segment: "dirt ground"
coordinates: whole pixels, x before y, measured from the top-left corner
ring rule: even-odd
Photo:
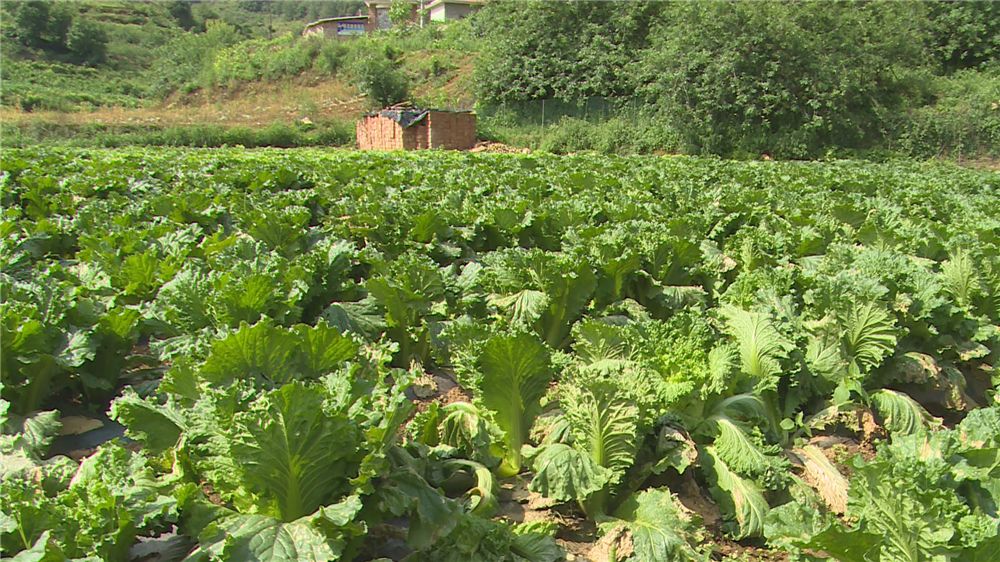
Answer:
[[[93,110],[67,113],[51,111],[24,112],[10,107],[0,108],[0,120],[6,123],[21,124],[32,122],[78,125],[97,123],[108,125],[138,125],[169,126],[208,124],[228,126],[264,126],[277,122],[292,122],[307,118],[313,121],[341,119],[354,119],[368,108],[368,101],[352,87],[336,80],[318,81],[300,79],[282,83],[251,83],[239,89],[216,92],[199,91],[183,97],[175,96],[161,103],[139,108],[104,107]]]

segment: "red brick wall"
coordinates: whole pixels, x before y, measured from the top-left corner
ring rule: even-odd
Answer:
[[[429,132],[429,147],[462,150],[472,149],[476,142],[476,116],[471,113],[456,113],[431,111],[427,117]]]
[[[431,111],[428,116],[421,121],[405,129],[391,119],[378,116],[366,116],[357,122],[356,132],[358,148],[364,150],[414,150],[432,148],[463,150],[471,149],[476,143],[476,116],[470,113],[455,113]]]
[[[407,148],[403,141],[410,135],[405,135],[405,131],[392,119],[376,116],[366,116],[357,122],[356,131],[358,148],[364,150],[397,150]]]

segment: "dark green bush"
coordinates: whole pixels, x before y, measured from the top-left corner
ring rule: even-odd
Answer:
[[[68,35],[74,19],[71,9],[68,5],[61,3],[56,3],[51,6],[49,10],[49,16],[47,24],[47,30],[51,41],[58,46],[63,46],[67,44],[68,39]]]
[[[364,94],[376,105],[382,106],[389,105],[405,100],[408,95],[409,85],[405,74],[397,68],[397,64],[391,59],[380,53],[363,53],[354,60],[350,72],[357,84],[360,91]]]
[[[641,68],[649,99],[662,106],[689,151],[728,154],[757,154],[765,152],[787,157],[804,157],[819,153],[827,146],[862,146],[879,136],[886,113],[900,109],[907,94],[906,68],[917,67],[921,60],[921,26],[924,6],[914,3],[796,2],[763,1],[757,2],[701,2],[676,5],[672,16],[658,30]]]
[[[96,65],[104,62],[107,57],[107,51],[108,37],[101,25],[85,18],[78,17],[74,18],[67,34],[66,45],[77,62],[90,65]]]
[[[318,71],[323,73],[332,75],[337,73],[341,68],[345,57],[347,53],[347,49],[341,41],[327,41],[322,44],[316,57],[313,63],[313,67]]]
[[[645,47],[649,22],[656,19],[666,3],[656,2],[554,2],[534,0],[530,1],[497,1],[486,3],[474,22],[483,36],[483,50],[476,64],[477,94],[481,102],[489,104],[547,98],[573,100],[595,96],[625,96],[633,94],[636,86],[630,67],[639,51]]]
[[[914,108],[897,116],[890,127],[892,147],[906,154],[919,157],[937,157],[944,156],[961,159],[965,158],[1000,157],[1000,66],[978,72],[973,70],[960,71],[948,77],[939,78],[934,81],[936,96],[934,103]]]
[[[950,71],[962,68],[974,68],[997,60],[1000,55],[1000,3],[995,0],[936,0],[927,4],[929,15],[932,51],[944,69]]]
[[[50,2],[43,0],[28,0],[17,4],[14,10],[14,18],[15,32],[22,43],[29,46],[41,46],[45,44],[45,38],[47,34],[50,14],[49,10]]]

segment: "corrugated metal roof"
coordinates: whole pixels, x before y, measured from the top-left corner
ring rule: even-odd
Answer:
[[[306,29],[327,23],[335,22],[346,21],[369,20],[367,15],[358,15],[356,16],[348,16],[325,18],[317,20],[313,22],[309,23],[305,26]]]

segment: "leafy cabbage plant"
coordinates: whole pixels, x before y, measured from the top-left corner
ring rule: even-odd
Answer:
[[[178,519],[177,501],[170,493],[170,481],[159,477],[146,455],[132,452],[115,443],[104,445],[80,464],[66,457],[60,456],[44,459],[48,447],[57,434],[61,425],[55,412],[43,412],[17,422],[16,418],[7,416],[7,403],[0,400],[0,421],[4,431],[0,439],[0,492],[4,500],[0,515],[0,552],[12,556],[21,552],[20,559],[54,560],[77,559],[123,561],[129,560],[129,549],[139,534],[164,530]]]
[[[1000,552],[1000,522],[996,510],[1000,494],[1000,410],[996,406],[973,411],[954,429],[942,429],[894,436],[891,443],[883,444],[872,461],[855,458],[849,492],[848,523],[841,522],[819,506],[806,501],[791,502],[775,509],[767,517],[765,533],[771,543],[800,551],[823,552],[846,562],[885,560],[912,562],[932,560],[958,560],[978,562],[995,559]]]

